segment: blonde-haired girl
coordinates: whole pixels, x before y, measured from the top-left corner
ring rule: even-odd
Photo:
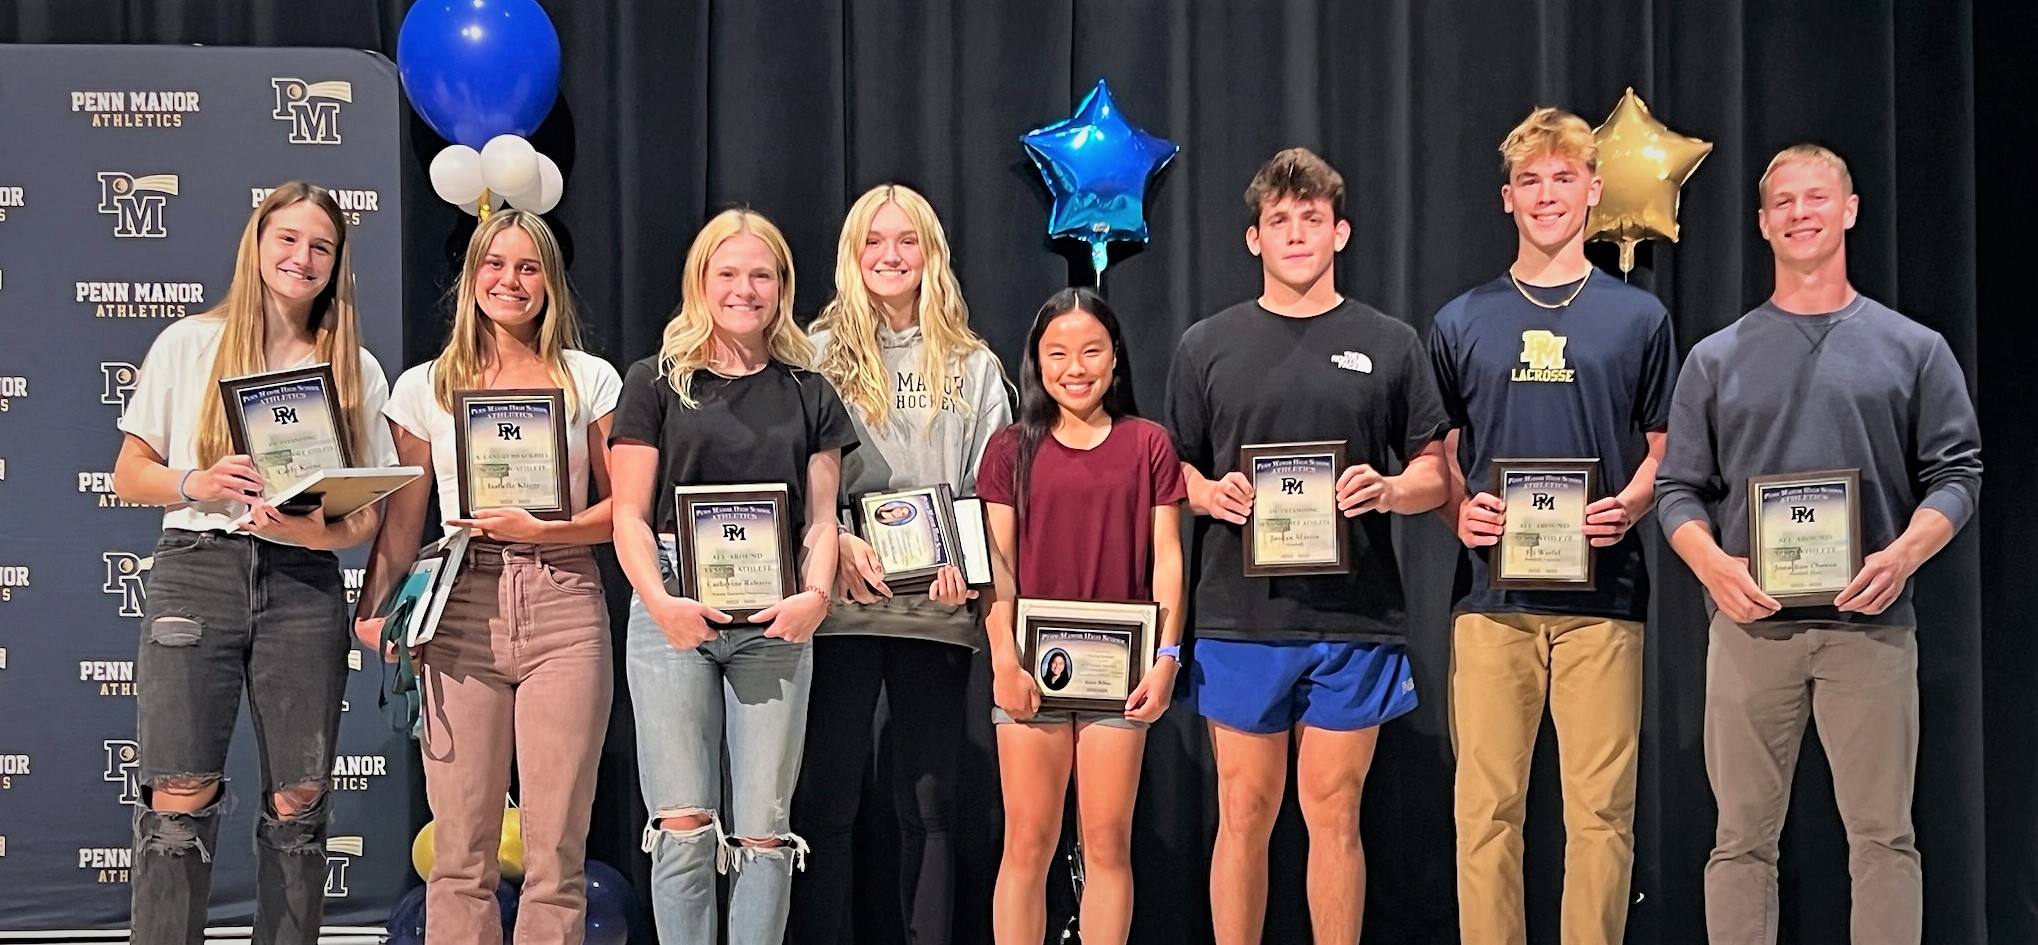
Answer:
[[[836,556],[834,510],[843,454],[859,442],[841,400],[825,379],[801,367],[812,362],[813,346],[790,317],[794,273],[790,252],[776,227],[756,212],[729,209],[710,220],[693,242],[684,267],[681,306],[669,322],[660,353],[630,366],[611,436],[617,554],[634,590],[627,637],[627,672],[636,718],[641,786],[650,818],[643,843],[652,860],[652,894],[658,938],[671,942],[715,942],[719,933],[716,872],[731,872],[728,945],[781,945],[792,871],[804,861],[806,843],[791,830],[786,811],[800,764],[812,667],[810,639],[827,612]],[[799,590],[739,625],[729,615],[678,594],[674,560],[678,485],[783,483],[788,493],[785,527],[800,538]],[[732,789],[723,808],[723,745],[726,738]]]
[[[183,943],[204,937],[213,850],[219,849],[223,771],[243,689],[247,691],[263,761],[262,815],[256,819],[257,881],[254,925],[262,941],[312,941],[321,927],[329,803],[326,795],[347,672],[345,592],[335,551],[367,541],[378,524],[375,505],[329,523],[318,508],[305,515],[284,514],[260,498],[266,485],[249,456],[232,454],[219,379],[326,363],[332,366],[337,429],[362,465],[390,465],[396,458],[380,414],[388,389],[379,362],[359,346],[346,221],[331,193],[315,185],[293,181],[273,190],[252,213],[240,239],[232,283],[220,306],[167,327],[152,345],[119,428],[126,434],[115,466],[114,489],[126,502],[167,507],[149,575],[136,670],[143,804],[134,821],[132,936],[136,943]],[[228,529],[245,512],[252,521],[239,532]]]
[[[793,825],[813,846],[813,862],[795,893],[791,941],[831,945],[845,936],[856,859],[851,838],[861,800],[860,779],[841,777],[866,765],[880,688],[890,700],[900,833],[898,902],[910,940],[927,945],[949,942],[953,900],[952,820],[956,764],[962,738],[971,652],[983,644],[962,576],[951,567],[925,592],[894,594],[869,543],[844,529],[839,538],[836,596],[847,601],[817,634],[805,774],[793,802]],[[947,483],[957,496],[974,494],[978,462],[991,435],[1012,420],[1007,385],[998,360],[970,327],[940,222],[924,197],[904,185],[888,184],[869,189],[849,210],[838,243],[835,296],[814,324],[819,371],[844,394],[864,448],[844,461],[844,500],[867,492]]]
[[[592,547],[611,538],[606,438],[622,382],[612,366],[580,348],[579,326],[557,240],[540,216],[512,209],[494,214],[471,237],[456,287],[452,331],[439,358],[408,370],[397,380],[386,409],[401,461],[436,473],[442,527],[476,530],[433,637],[419,652],[425,782],[435,825],[434,857],[427,888],[428,932],[434,941],[501,943],[496,854],[513,756],[518,764],[525,870],[516,935],[528,941],[578,943],[585,926],[584,854],[599,759],[613,687],[607,609]],[[477,389],[562,391],[565,409],[568,518],[543,521],[522,507],[480,508],[461,516],[456,392]],[[393,494],[361,596],[363,614],[402,580],[423,535],[427,511],[424,479]],[[357,619],[356,632],[370,649],[380,648],[381,619]],[[601,498],[589,503],[590,478]]]

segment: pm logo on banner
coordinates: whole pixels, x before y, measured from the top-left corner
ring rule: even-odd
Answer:
[[[100,363],[103,385],[100,403],[105,405],[118,406],[123,417],[138,382],[139,371],[137,366],[129,362],[109,361]]]
[[[364,851],[364,838],[360,836],[330,837],[326,843],[326,856],[327,870],[324,894],[326,898],[344,898],[349,895],[348,882],[348,871],[355,858],[362,856]]]
[[[102,553],[107,580],[101,589],[104,593],[118,597],[120,601],[118,615],[122,617],[139,618],[143,616],[145,599],[144,576],[152,564],[152,557],[145,558],[128,552],[111,551]]]
[[[166,211],[169,197],[179,195],[179,176],[174,174],[158,174],[139,177],[122,172],[102,171],[97,174],[102,190],[98,213],[115,216],[114,236],[122,238],[162,238],[167,236]]]
[[[310,82],[296,78],[277,77],[271,79],[275,95],[275,106],[271,118],[290,123],[289,141],[293,144],[336,145],[343,143],[339,122],[342,103],[352,104],[353,98],[352,82],[341,80]]]
[[[140,806],[142,801],[138,772],[139,762],[139,749],[136,740],[115,740],[103,741],[106,755],[106,766],[101,780],[122,785],[119,801],[122,805]]]

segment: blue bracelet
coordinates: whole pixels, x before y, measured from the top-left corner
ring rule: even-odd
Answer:
[[[1174,659],[1180,665],[1182,661],[1181,654],[1181,647],[1178,645],[1165,645],[1157,648],[1156,653],[1156,659],[1164,657]]]
[[[191,469],[185,471],[180,479],[177,490],[180,497],[186,504],[196,504],[196,499],[188,495],[185,489],[186,484],[189,478],[197,470]]]

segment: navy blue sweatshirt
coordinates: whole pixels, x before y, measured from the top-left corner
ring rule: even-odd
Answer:
[[[1695,345],[1682,370],[1672,399],[1666,453],[1657,478],[1658,515],[1666,536],[1692,520],[1711,526],[1720,547],[1731,556],[1747,557],[1747,480],[1753,476],[1858,467],[1861,475],[1861,535],[1864,555],[1880,550],[1900,536],[1919,506],[1940,511],[1958,530],[1971,517],[1977,505],[1982,468],[1977,420],[1961,369],[1941,335],[1862,295],[1838,312],[1795,316],[1767,302]],[[1840,612],[1831,607],[1786,608],[1770,619],[1915,626],[1911,587],[1879,616]]]

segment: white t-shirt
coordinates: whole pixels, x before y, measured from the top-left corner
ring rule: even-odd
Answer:
[[[118,428],[143,440],[175,470],[204,468],[197,452],[197,430],[207,399],[221,396],[211,373],[225,325],[222,318],[191,317],[166,327],[153,342]],[[390,393],[382,367],[365,347],[359,351],[361,402],[369,455],[354,458],[364,467],[396,466],[395,448],[386,423],[376,422]],[[250,508],[246,503],[233,501],[170,505],[164,515],[163,528],[224,531]],[[283,370],[317,364],[314,353],[297,364],[274,368]],[[279,488],[289,483],[272,483]]]
[[[439,405],[434,394],[436,360],[410,368],[399,377],[383,411],[387,417],[415,437],[428,441],[432,447],[432,466],[438,488],[440,516],[442,521],[459,517],[456,437],[453,416]],[[576,406],[569,414],[567,426],[570,509],[575,515],[586,508],[589,476],[588,427],[614,410],[622,387],[618,373],[606,360],[581,350],[566,350],[563,358],[575,388]]]

